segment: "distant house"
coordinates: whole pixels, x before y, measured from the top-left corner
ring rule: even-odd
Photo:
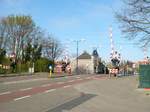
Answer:
[[[78,72],[81,73],[86,73],[91,74],[92,73],[96,73],[96,68],[98,61],[99,57],[98,59],[98,55],[97,51],[93,51],[93,54],[91,55],[85,51],[78,57]],[[72,71],[74,71],[75,73],[76,67],[76,62],[77,60],[76,59],[71,62],[71,67]]]

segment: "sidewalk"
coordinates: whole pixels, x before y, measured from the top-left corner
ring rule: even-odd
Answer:
[[[49,77],[49,73],[47,72],[41,72],[37,73],[33,73],[33,74],[28,73],[14,74],[4,74],[4,76],[2,75],[0,75],[0,82],[10,81],[17,80],[21,80],[35,78],[48,78]],[[69,75],[64,73],[62,74],[52,74],[52,77],[50,78],[57,78],[67,76],[72,76],[70,73]]]
[[[136,76],[128,77],[126,77],[113,79],[95,80],[84,83],[80,85],[76,85],[75,87],[78,91],[82,92],[86,95],[87,94],[94,95],[94,97],[84,102],[68,111],[69,112],[149,112],[150,110],[150,96],[148,96],[142,92],[137,91],[137,83]]]

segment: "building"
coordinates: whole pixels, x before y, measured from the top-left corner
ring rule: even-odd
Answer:
[[[90,74],[95,73],[96,73],[96,71],[98,64],[99,59],[98,55],[97,50],[94,50],[92,54],[93,55],[91,55],[85,51],[78,57],[78,73],[81,73],[79,74],[84,73]],[[76,70],[77,64],[76,66],[77,62],[76,64],[76,59],[71,62],[71,66],[72,72],[76,72]]]

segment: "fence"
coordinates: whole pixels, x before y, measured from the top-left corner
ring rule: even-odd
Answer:
[[[150,64],[146,65],[140,65],[139,70],[139,87],[142,88],[150,88]]]

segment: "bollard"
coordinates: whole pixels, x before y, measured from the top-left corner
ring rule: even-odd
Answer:
[[[50,68],[49,78],[51,78],[52,74],[52,70]]]
[[[48,77],[51,78],[52,76],[52,66],[50,64],[49,68],[50,72]]]

